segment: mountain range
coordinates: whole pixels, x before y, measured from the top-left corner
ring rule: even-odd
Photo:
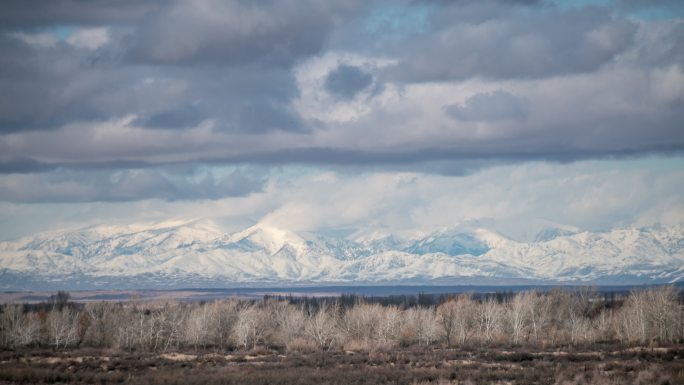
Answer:
[[[257,224],[236,232],[226,233],[211,220],[201,220],[161,223],[153,225],[95,226],[74,230],[41,233],[12,241],[0,242],[0,286],[3,290],[52,289],[221,287],[356,284],[567,284],[583,283],[600,284],[630,284],[675,282],[684,279],[684,229],[680,226],[659,226],[618,229],[602,232],[590,232],[563,226],[543,228],[532,240],[517,240],[490,229],[474,226],[457,226],[426,233],[420,231],[398,234],[381,229],[365,229],[332,235],[325,232],[297,232],[262,224]]]

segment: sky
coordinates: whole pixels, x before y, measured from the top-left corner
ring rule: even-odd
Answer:
[[[520,237],[529,237],[544,226],[558,224],[593,231],[655,225],[682,225],[684,214],[684,2],[661,0],[425,0],[363,1],[333,0],[201,1],[7,0],[0,2],[0,239],[10,239],[42,231],[105,224],[140,223],[210,217],[233,229],[259,222],[301,231],[386,228],[392,231],[429,230],[465,224],[492,226]]]

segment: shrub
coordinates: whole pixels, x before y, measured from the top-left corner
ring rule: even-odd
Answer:
[[[320,347],[315,342],[310,339],[301,337],[299,338],[295,338],[288,342],[286,346],[286,354],[309,354],[316,353],[320,351]]]

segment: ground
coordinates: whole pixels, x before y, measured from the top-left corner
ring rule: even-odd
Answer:
[[[684,384],[684,346],[660,348],[620,348],[606,346],[597,348],[545,349],[516,348],[430,349],[418,347],[362,352],[343,351],[307,354],[288,354],[263,348],[245,352],[190,351],[160,353],[127,353],[88,349],[59,352],[44,350],[0,351],[0,384],[29,384],[54,383],[99,384],[125,383],[140,384],[420,384],[648,384]]]

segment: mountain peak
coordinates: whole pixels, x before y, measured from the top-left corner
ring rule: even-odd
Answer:
[[[292,231],[286,230],[267,224],[262,223],[258,223],[241,231],[236,232],[229,235],[226,240],[229,243],[248,243],[253,246],[262,247],[270,253],[273,254],[277,253],[281,248],[287,244],[291,247],[297,250],[301,250],[305,247],[306,241],[301,237]]]
[[[568,227],[552,226],[548,226],[540,230],[535,237],[534,242],[546,242],[562,236],[568,236],[576,234],[579,232],[579,229]]]

